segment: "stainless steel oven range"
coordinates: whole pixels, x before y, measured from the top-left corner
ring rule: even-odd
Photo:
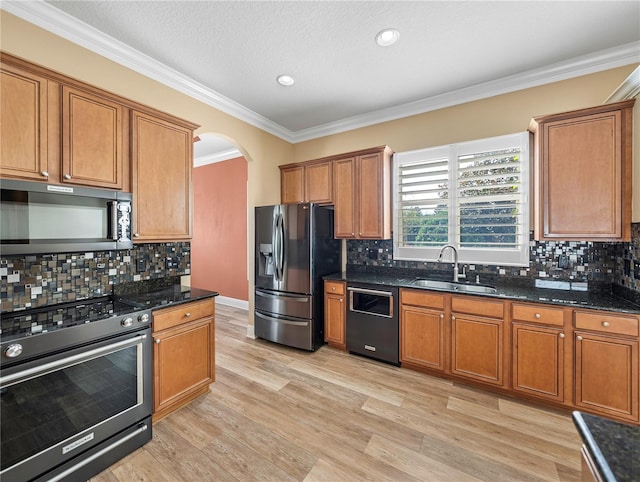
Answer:
[[[151,312],[123,304],[108,297],[4,314],[1,320],[0,345],[0,479],[14,482],[25,481],[86,480],[144,444],[151,439],[152,375]]]

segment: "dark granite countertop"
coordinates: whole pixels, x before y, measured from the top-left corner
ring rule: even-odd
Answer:
[[[597,416],[575,411],[573,415],[573,420],[584,443],[603,481],[608,482],[623,482],[640,481],[640,427],[620,423]]]
[[[640,314],[640,305],[619,296],[610,291],[570,291],[540,288],[529,286],[519,286],[514,284],[504,285],[482,282],[497,289],[497,293],[486,294],[482,293],[455,293],[473,296],[480,296],[559,305],[580,308],[596,309],[627,313]],[[366,272],[342,272],[325,276],[324,279],[393,286],[416,289],[427,289],[431,291],[439,291],[434,287],[424,288],[412,284],[416,276],[403,276],[403,272],[396,276]]]
[[[212,297],[219,296],[218,292],[206,290],[194,287],[184,286],[177,283],[175,278],[166,278],[168,279],[153,280],[125,283],[114,286],[114,296],[117,300],[128,304],[132,304],[137,307],[154,309]]]

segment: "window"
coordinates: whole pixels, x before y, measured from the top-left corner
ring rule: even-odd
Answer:
[[[498,265],[529,266],[529,209],[528,205],[529,133],[519,133],[504,136],[395,154],[394,159],[394,221],[394,258],[402,260],[435,261],[443,245],[451,244],[459,250],[459,262]]]

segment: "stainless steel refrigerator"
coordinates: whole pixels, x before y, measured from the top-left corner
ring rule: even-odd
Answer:
[[[259,207],[255,207],[255,336],[289,346],[313,351],[323,343],[324,335],[323,276],[341,270],[341,241],[333,238],[333,209],[309,203],[302,203]]]

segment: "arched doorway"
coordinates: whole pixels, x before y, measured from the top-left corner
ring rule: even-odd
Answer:
[[[193,237],[191,244],[191,284],[196,287],[220,292],[217,303],[248,309],[249,295],[247,261],[247,189],[248,171],[247,160],[235,144],[228,139],[216,134],[205,133],[198,135],[199,141],[194,143],[194,156],[193,189],[194,194]]]

